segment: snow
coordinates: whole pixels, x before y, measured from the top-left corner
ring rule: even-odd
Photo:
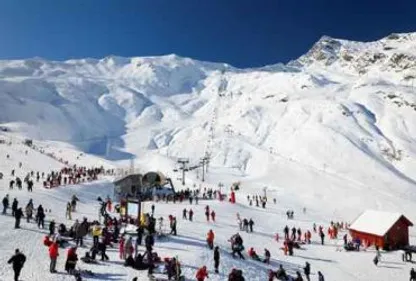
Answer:
[[[412,76],[416,53],[416,34],[401,34],[372,42],[353,42],[325,37],[316,43],[310,52],[288,65],[279,64],[255,69],[239,69],[223,64],[203,62],[171,55],[158,57],[124,58],[113,56],[102,59],[83,59],[60,62],[41,59],[0,61],[0,128],[7,128],[10,132],[1,132],[0,138],[14,143],[10,146],[0,144],[0,170],[5,176],[0,182],[0,191],[18,197],[23,204],[31,197],[51,209],[50,217],[65,222],[63,207],[74,192],[82,198],[78,217],[96,218],[97,208],[96,197],[112,194],[112,178],[104,178],[97,182],[46,190],[36,184],[33,194],[8,189],[10,171],[22,161],[23,169],[15,169],[21,177],[31,170],[48,171],[61,168],[63,164],[50,157],[31,150],[25,155],[27,148],[19,143],[27,137],[54,155],[80,165],[112,167],[118,170],[159,171],[172,179],[176,189],[183,187],[179,178],[177,158],[188,158],[191,166],[198,164],[204,155],[210,155],[209,171],[201,183],[201,169],[186,172],[186,188],[204,186],[217,188],[221,182],[225,193],[233,182],[240,181],[242,189],[237,195],[238,205],[214,201],[208,203],[219,214],[216,224],[208,224],[202,219],[203,205],[193,207],[196,212],[196,222],[179,221],[179,235],[157,244],[157,251],[164,255],[180,255],[187,279],[192,280],[197,267],[206,264],[212,269],[212,255],[205,247],[205,234],[211,227],[215,231],[218,243],[224,252],[220,276],[212,275],[211,280],[223,280],[232,266],[243,268],[247,280],[265,280],[268,266],[251,261],[237,261],[225,253],[229,251],[228,238],[236,232],[236,213],[255,220],[255,234],[242,233],[247,247],[252,246],[261,254],[264,247],[272,251],[274,269],[281,263],[292,270],[301,269],[305,261],[311,261],[313,274],[320,269],[329,280],[401,280],[408,277],[409,265],[400,262],[399,252],[385,253],[380,268],[372,269],[373,248],[356,254],[336,250],[342,248],[342,241],[328,241],[325,246],[319,246],[317,237],[292,257],[284,256],[272,236],[286,225],[310,229],[313,222],[327,227],[331,220],[352,221],[367,208],[406,214],[411,221],[415,221],[416,179],[416,98]],[[30,258],[22,274],[24,280],[57,280],[56,276],[47,273],[47,254],[40,242],[44,233],[33,225],[22,222],[25,229],[13,230],[11,217],[0,217],[1,228],[0,243],[0,280],[10,280],[10,269],[4,262],[18,244]],[[115,251],[110,251],[110,262],[90,268],[100,274],[96,280],[128,280],[137,275],[144,278],[142,273],[122,267]],[[269,203],[266,210],[248,206],[246,194],[261,194],[265,186],[269,197],[278,199],[276,205]],[[189,206],[157,203],[157,216],[181,215],[182,209]],[[287,209],[295,209],[295,220],[287,221],[284,215]],[[59,280],[72,280],[62,273]],[[57,265],[63,265],[63,252]],[[411,229],[411,241],[415,236],[415,230]],[[10,154],[10,160],[4,160],[6,154]]]
[[[367,210],[362,214],[351,224],[350,229],[379,236],[384,236],[390,229],[403,215],[399,213],[394,213],[379,211],[371,210]]]

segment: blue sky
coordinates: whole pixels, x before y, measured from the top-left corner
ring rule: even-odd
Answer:
[[[0,59],[26,58],[36,56],[57,60],[73,58],[92,57],[100,58],[108,55],[135,56],[159,55],[173,53],[202,60],[226,62],[239,67],[250,67],[289,61],[296,58],[307,51],[316,40],[323,35],[354,40],[374,40],[394,32],[407,32],[416,31],[416,0],[275,0],[131,0],[0,0]]]

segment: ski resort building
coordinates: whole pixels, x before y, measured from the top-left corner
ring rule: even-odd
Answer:
[[[365,244],[375,245],[388,250],[401,248],[409,244],[409,227],[413,226],[412,222],[403,215],[404,214],[379,211],[368,210],[363,213],[353,222],[349,228],[350,233],[354,240],[358,238]]]
[[[114,190],[114,197],[117,201],[121,201],[121,199],[133,198],[138,199],[139,195],[142,201],[153,199],[154,195],[163,194],[169,195],[174,193],[174,188],[170,178],[165,177],[162,173],[158,172],[149,172],[143,175],[141,174],[131,174],[123,177],[115,181],[114,182],[115,189]]]

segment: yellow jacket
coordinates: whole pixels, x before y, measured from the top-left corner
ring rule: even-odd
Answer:
[[[94,225],[92,229],[92,235],[95,236],[100,236],[102,231],[100,227],[101,226],[95,225]]]

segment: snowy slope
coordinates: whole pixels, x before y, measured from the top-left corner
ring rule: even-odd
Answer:
[[[224,177],[231,181],[237,177],[248,185],[259,188],[266,186],[273,190],[283,190],[291,194],[287,201],[312,207],[329,204],[331,211],[345,213],[350,220],[363,211],[362,200],[364,197],[369,208],[408,212],[414,210],[416,157],[416,97],[413,89],[416,34],[394,34],[375,42],[353,42],[325,37],[320,40],[303,56],[287,65],[276,65],[255,69],[237,69],[227,65],[203,62],[171,55],[159,57],[134,58],[108,57],[100,60],[92,59],[72,60],[63,62],[49,61],[38,58],[25,60],[0,61],[0,123],[19,134],[37,139],[67,142],[86,152],[104,155],[109,159],[120,160],[136,157],[136,164],[148,168],[161,170],[170,175],[177,157],[188,157],[193,165],[207,153],[211,156],[210,169],[219,173],[207,175],[214,186]],[[196,183],[196,173],[189,173],[189,183]],[[339,202],[344,196],[350,199]],[[229,175],[223,175],[224,167]]]
[[[155,250],[163,257],[179,256],[186,280],[193,280],[197,269],[203,265],[208,266],[211,281],[224,281],[231,268],[242,268],[247,281],[265,281],[269,267],[275,270],[281,263],[289,274],[294,274],[296,270],[301,270],[307,260],[312,266],[312,280],[317,280],[317,270],[323,271],[327,280],[340,280],[344,281],[367,280],[381,281],[406,280],[411,264],[402,264],[399,252],[382,253],[382,260],[377,270],[372,263],[375,252],[373,248],[357,253],[347,253],[339,250],[342,244],[341,234],[339,240],[327,241],[324,247],[319,244],[317,234],[312,235],[312,244],[304,246],[302,250],[295,250],[294,256],[285,256],[280,248],[283,243],[274,241],[274,235],[277,231],[282,238],[284,225],[299,227],[303,230],[312,229],[313,222],[327,227],[331,219],[341,219],[343,214],[331,214],[332,207],[307,210],[304,214],[300,211],[303,205],[290,203],[291,197],[290,191],[284,189],[267,191],[269,198],[278,198],[277,204],[268,203],[267,210],[248,205],[245,195],[262,193],[257,186],[243,185],[243,190],[237,193],[238,204],[233,205],[226,202],[212,201],[200,201],[199,205],[189,205],[188,202],[174,204],[156,203],[156,217],[163,216],[167,222],[167,216],[172,214],[178,217],[178,236],[156,241]],[[28,224],[23,220],[21,224],[22,229],[17,230],[13,229],[14,218],[9,215],[0,217],[0,280],[12,280],[12,270],[6,262],[16,248],[20,248],[28,258],[21,276],[21,280],[75,280],[64,272],[65,251],[61,248],[57,266],[58,274],[52,274],[47,271],[49,263],[47,249],[42,243],[42,239],[48,230],[39,230],[33,222]],[[98,207],[97,196],[104,197],[111,193],[112,186],[110,178],[87,184],[60,187],[51,190],[43,188],[36,182],[33,193],[29,193],[25,190],[8,190],[9,173],[5,173],[5,178],[0,181],[0,194],[9,194],[11,198],[17,197],[20,205],[25,205],[31,197],[36,205],[41,204],[50,211],[46,213],[46,221],[53,220],[71,225],[73,221],[65,220],[65,204],[74,193],[81,199],[77,212],[73,214],[73,219],[80,219],[86,216],[90,220],[97,219]],[[18,176],[23,176],[32,170],[45,169],[58,169],[62,164],[51,158],[32,150],[25,154],[27,147],[14,142],[11,146],[0,144],[0,157],[10,154],[9,160],[2,163],[1,169],[6,172],[15,168]],[[272,261],[270,266],[251,260],[241,261],[230,256],[229,237],[238,231],[236,213],[240,214],[242,218],[251,218],[255,221],[254,233],[240,232],[245,242],[246,249],[253,246],[260,255],[265,247],[271,251]],[[102,262],[98,265],[89,265],[79,262],[79,268],[93,271],[96,275],[91,278],[84,276],[86,280],[112,280],[129,281],[136,276],[141,280],[147,280],[146,271],[137,271],[122,266],[116,247],[107,249],[110,261]],[[66,159],[76,159],[79,165],[103,165],[107,168],[112,168],[98,158],[86,155],[78,159],[79,152],[59,146],[49,144],[48,151],[58,153]],[[205,236],[209,229],[213,229],[216,235],[215,242],[221,249],[221,257],[220,274],[214,274],[212,252],[206,247]],[[218,215],[215,223],[206,223],[203,213],[207,203]],[[192,208],[195,213],[194,223],[181,219],[182,208]],[[288,221],[284,213],[289,207],[295,210],[295,219]],[[150,203],[144,203],[144,212],[150,211]],[[310,182],[319,181],[321,175],[316,175]],[[80,248],[78,253],[81,257],[87,248]],[[91,236],[86,241],[87,245],[92,245]],[[24,163],[21,169],[17,168],[20,161]],[[305,180],[311,174],[305,171]],[[139,250],[143,252],[145,247],[141,246]],[[295,166],[287,169],[295,171]],[[320,192],[330,194],[325,189]]]

